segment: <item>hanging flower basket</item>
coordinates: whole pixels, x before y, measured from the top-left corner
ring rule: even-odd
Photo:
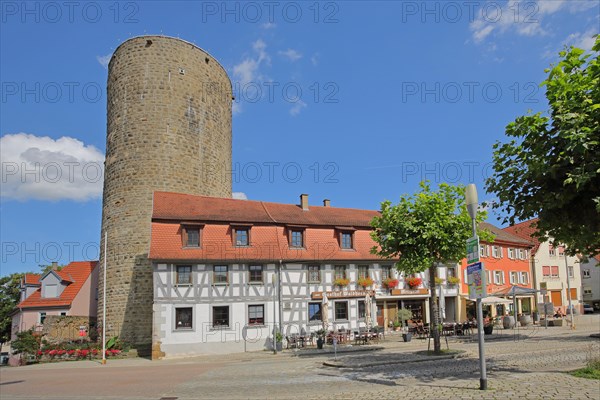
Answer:
[[[408,285],[410,289],[414,289],[418,287],[422,284],[422,279],[419,277],[412,277],[405,279],[406,284]]]
[[[374,282],[372,278],[368,277],[364,277],[358,279],[357,283],[360,287],[365,288],[372,286]]]
[[[386,279],[382,281],[382,283],[383,286],[388,289],[393,289],[397,287],[399,282],[397,279],[389,278]]]

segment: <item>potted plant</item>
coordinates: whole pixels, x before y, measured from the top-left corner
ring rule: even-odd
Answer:
[[[276,343],[276,350],[278,351],[282,351],[283,345],[282,346],[283,335],[279,332],[278,331],[275,335]]]
[[[386,288],[392,290],[390,289],[394,289],[397,286],[399,282],[398,279],[388,278],[387,278],[382,281],[382,285]]]
[[[365,289],[368,287],[372,286],[374,282],[372,278],[368,277],[362,277],[364,278],[359,278],[357,282],[358,286],[359,286]]]
[[[412,318],[412,311],[406,308],[402,308],[398,310],[397,316],[397,320],[399,320],[403,327],[407,327],[406,321]],[[412,337],[412,333],[408,332],[408,330],[404,330],[406,331],[402,334],[404,342],[410,342]]]
[[[394,321],[393,322],[393,327],[394,331],[400,331],[401,326],[401,322],[397,319]]]
[[[316,340],[317,345],[317,349],[323,349],[324,340],[325,334],[325,330],[323,329],[321,329],[316,332],[317,336],[317,342]]]
[[[439,277],[435,277],[434,281],[436,286],[440,286],[444,283],[444,279]]]
[[[410,289],[414,289],[418,287],[422,284],[422,279],[419,277],[410,277],[405,279],[406,284],[408,285]]]
[[[349,279],[343,278],[338,278],[334,280],[334,286],[343,287],[345,287],[349,285]]]
[[[448,277],[446,281],[448,285],[453,285],[451,286],[458,285],[460,283],[460,279],[457,277],[452,276]]]
[[[493,333],[493,320],[488,317],[485,317],[484,320],[484,328],[483,326],[484,334],[488,335]]]

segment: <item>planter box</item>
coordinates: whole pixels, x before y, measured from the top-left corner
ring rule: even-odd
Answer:
[[[549,320],[549,326],[563,326],[563,319],[555,319],[553,320]]]

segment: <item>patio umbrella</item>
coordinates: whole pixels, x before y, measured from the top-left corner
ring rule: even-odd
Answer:
[[[327,331],[328,329],[329,322],[328,313],[328,306],[329,304],[328,299],[324,291],[323,293],[322,304],[321,313],[323,328],[323,330]]]
[[[482,299],[482,304],[510,304],[511,300],[506,299],[494,296],[488,296]]]
[[[367,293],[365,297],[365,320],[367,328],[368,329],[371,327],[372,323],[372,303],[371,296]]]

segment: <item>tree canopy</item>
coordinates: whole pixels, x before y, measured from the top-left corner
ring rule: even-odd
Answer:
[[[379,245],[372,248],[371,252],[385,258],[399,258],[396,266],[399,271],[410,274],[429,270],[430,292],[431,299],[430,306],[431,326],[437,327],[439,323],[437,300],[435,285],[438,263],[456,263],[466,257],[466,240],[472,236],[472,222],[466,207],[464,186],[453,186],[445,183],[439,184],[439,191],[432,191],[428,181],[420,183],[421,191],[413,195],[402,195],[398,204],[394,205],[389,201],[384,201],[381,205],[381,215],[374,218],[371,223],[374,229],[371,233],[372,238]],[[438,354],[441,350],[440,338],[438,329],[433,329],[434,351]],[[491,233],[485,231],[480,233],[483,240],[493,240]],[[476,220],[480,223],[486,216],[486,212],[479,211]]]
[[[562,60],[544,71],[549,75],[541,85],[546,87],[546,96],[550,108],[547,116],[539,112],[518,117],[506,127],[506,135],[511,139],[505,143],[498,142],[494,145],[493,166],[494,172],[486,182],[488,190],[497,194],[498,202],[492,205],[507,215],[502,222],[512,224],[538,216],[536,236],[543,240],[550,238],[567,245],[568,254],[597,255],[600,251],[600,62],[597,55],[600,50],[600,37],[597,35],[593,53],[586,54],[582,49],[571,47],[559,53]]]
[[[15,273],[1,278],[0,279],[0,343],[5,343],[11,340],[11,334],[12,318],[10,314],[18,303],[20,299],[20,282],[23,275],[22,273]]]

